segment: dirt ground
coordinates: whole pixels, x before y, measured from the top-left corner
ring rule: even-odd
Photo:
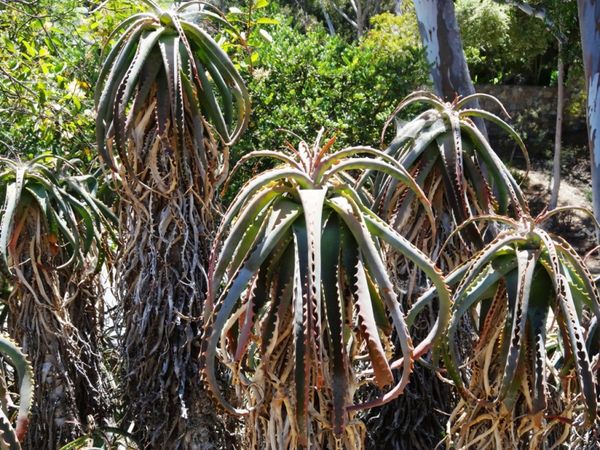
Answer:
[[[557,219],[548,227],[549,231],[558,234],[571,243],[581,256],[588,255],[586,262],[593,274],[600,275],[600,248],[592,252],[596,246],[594,225],[592,219],[581,211],[574,210],[559,214]],[[591,211],[590,190],[590,183],[587,174],[590,170],[580,167],[572,167],[561,182],[559,194],[558,206],[575,206],[587,208]],[[549,172],[534,170],[529,172],[528,179],[521,185],[530,204],[531,211],[534,216],[541,212],[548,205],[550,197],[549,193],[550,179]]]

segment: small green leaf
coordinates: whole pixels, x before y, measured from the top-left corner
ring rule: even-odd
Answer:
[[[256,20],[257,25],[258,24],[265,24],[276,25],[280,23],[280,21],[276,19],[266,17],[262,17]]]

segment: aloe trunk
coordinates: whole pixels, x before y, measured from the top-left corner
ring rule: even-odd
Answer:
[[[70,268],[57,269],[57,258],[53,258],[50,247],[36,238],[48,230],[39,230],[36,211],[30,211],[31,220],[26,220],[23,226],[25,232],[15,248],[16,254],[23,255],[22,259],[15,261],[16,271],[15,286],[8,300],[10,310],[8,326],[8,331],[19,343],[31,361],[35,375],[34,402],[31,415],[31,420],[25,443],[27,448],[37,448],[56,449],[80,436],[91,426],[105,426],[110,408],[105,368],[102,363],[99,321],[102,313],[97,302],[101,297],[98,283],[91,271],[74,271]],[[29,248],[36,248],[34,252],[28,252]]]
[[[218,449],[224,445],[222,440],[223,426],[199,381],[200,319],[203,309],[205,283],[203,269],[209,236],[203,206],[198,203],[193,192],[185,193],[190,185],[183,184],[168,197],[153,193],[147,193],[144,204],[152,218],[163,218],[159,221],[147,220],[140,210],[130,204],[121,202],[122,235],[126,236],[117,266],[119,275],[119,292],[125,323],[123,396],[124,423],[135,423],[134,434],[142,444],[155,448],[170,449],[181,448]],[[192,189],[198,191],[198,185],[191,184]]]

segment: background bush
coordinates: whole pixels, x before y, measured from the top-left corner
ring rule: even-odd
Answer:
[[[338,36],[330,36],[321,24],[314,24],[304,32],[295,27],[291,19],[281,16],[277,18],[279,24],[270,27],[268,32],[271,39],[254,39],[255,62],[247,72],[247,84],[252,97],[252,115],[249,128],[233,151],[232,165],[242,155],[252,150],[280,148],[283,137],[281,129],[288,130],[300,136],[315,136],[320,127],[325,127],[331,135],[337,135],[339,147],[358,144],[378,147],[382,125],[393,111],[399,100],[413,90],[429,83],[428,70],[415,28],[417,22],[411,22],[402,16],[396,17],[390,13],[374,17],[373,27],[361,42],[349,42]],[[240,185],[252,169],[233,180],[233,185]]]

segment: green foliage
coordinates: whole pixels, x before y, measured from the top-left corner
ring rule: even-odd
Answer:
[[[112,0],[94,13],[82,6],[80,1],[70,0],[57,2],[46,0],[33,2],[0,2],[0,131],[0,153],[12,152],[33,157],[39,147],[60,155],[75,154],[82,158],[89,159],[93,156],[93,103],[92,96],[99,59],[100,49],[107,39],[109,31],[118,19],[134,8],[130,0]]]
[[[408,59],[415,56],[414,52],[421,47],[421,43],[416,16],[412,9],[401,15],[387,13],[382,13],[371,18],[371,28],[361,42],[360,46],[371,51],[376,51],[380,53],[378,57],[382,58],[386,57],[395,58],[403,57]],[[420,82],[416,77],[413,82]]]
[[[397,101],[410,91],[428,82],[428,70],[420,47],[414,39],[401,39],[402,45],[397,44],[393,21],[388,15],[376,20],[376,26],[360,44],[348,43],[339,37],[328,35],[322,27],[316,26],[304,33],[291,26],[289,19],[278,18],[281,23],[270,28],[271,41],[255,40],[255,51],[259,56],[248,78],[248,87],[252,94],[252,113],[249,129],[231,155],[234,161],[249,151],[267,148],[277,148],[284,139],[281,128],[302,136],[313,133],[322,126],[338,137],[338,141],[343,145],[361,142],[371,145],[378,145],[380,126],[392,111]],[[238,186],[251,175],[246,171],[233,185]]]
[[[249,87],[253,93],[254,117],[248,133],[250,149],[273,148],[282,140],[274,130],[284,127],[300,135],[316,131],[321,125],[336,133],[343,146],[353,142],[377,143],[380,125],[389,115],[397,100],[414,88],[426,82],[428,73],[418,45],[408,45],[404,48],[387,45],[383,52],[377,44],[387,36],[389,41],[395,40],[382,29],[366,36],[362,45],[348,44],[340,38],[329,36],[321,27],[316,27],[305,34],[300,33],[288,24],[281,24],[272,31],[273,43],[260,48],[260,58]]]
[[[475,82],[486,83],[526,82],[532,84],[549,83],[550,71],[555,65],[555,56],[545,56],[555,45],[555,39],[542,20],[527,15],[514,7],[499,4],[493,0],[458,0],[456,4],[456,13],[460,28],[463,45],[469,68]],[[542,79],[542,71],[546,78]]]

